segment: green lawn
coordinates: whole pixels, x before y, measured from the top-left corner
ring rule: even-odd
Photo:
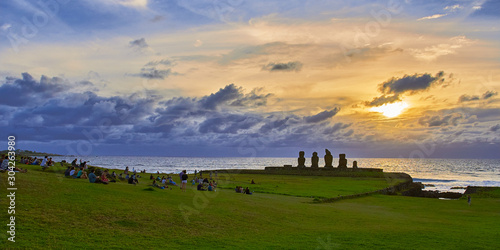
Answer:
[[[498,249],[500,245],[500,197],[497,192],[490,195],[473,195],[471,208],[465,200],[447,200],[377,195],[325,204],[314,204],[311,197],[328,197],[379,189],[389,184],[384,180],[349,178],[249,175],[219,175],[221,185],[229,189],[218,188],[217,192],[198,192],[192,187],[184,194],[177,187],[172,190],[149,189],[149,179],[136,186],[124,183],[90,184],[87,180],[69,179],[62,177],[62,169],[54,168],[46,172],[41,172],[38,167],[30,167],[29,173],[16,173],[16,243],[8,242],[5,227],[0,237],[1,248],[128,248],[141,249],[178,248],[192,245],[198,249],[325,249],[342,248],[443,249]],[[252,190],[267,192],[248,195],[235,193],[232,188],[237,185],[249,186]],[[3,225],[8,223],[6,198],[2,194],[0,219]],[[0,175],[2,185],[0,190],[6,190],[5,182],[7,174]],[[257,184],[249,185],[252,178]]]
[[[301,197],[320,198],[330,198],[334,197],[368,192],[385,188],[402,182],[402,180],[397,179],[365,177],[361,178],[341,177],[334,178],[326,176],[305,176],[289,175],[237,174],[219,174],[220,183],[220,187],[234,190],[236,186],[249,187],[251,191],[262,193],[289,195]],[[253,179],[256,184],[250,184]]]

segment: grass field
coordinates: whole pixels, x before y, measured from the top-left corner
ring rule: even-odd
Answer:
[[[149,187],[149,180],[141,180],[137,186],[124,183],[91,184],[86,180],[63,178],[63,168],[52,168],[44,173],[37,167],[29,167],[29,173],[16,173],[16,243],[7,241],[6,226],[0,236],[1,248],[67,248],[129,248],[142,249],[177,248],[191,246],[200,249],[230,248],[235,249],[348,249],[352,248],[427,249],[498,249],[500,245],[500,193],[496,191],[472,196],[472,207],[467,205],[466,199],[450,200],[377,195],[323,204],[314,204],[311,197],[330,197],[379,189],[395,183],[387,183],[386,179],[248,175],[219,175],[220,188],[215,192],[199,192],[188,184],[190,189],[185,193],[177,188],[165,190]],[[7,202],[3,192],[0,204],[2,225],[8,224]],[[251,195],[237,194],[232,189],[237,185],[248,186],[257,193]],[[5,192],[7,174],[3,172],[1,190]],[[253,178],[257,184],[249,184]]]

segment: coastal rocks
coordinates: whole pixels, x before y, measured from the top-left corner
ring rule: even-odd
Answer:
[[[413,183],[409,185],[407,190],[400,192],[404,196],[420,197],[431,198],[442,198],[453,199],[457,199],[462,197],[462,194],[454,192],[449,192],[429,191],[425,191],[421,190],[425,187],[422,183],[418,182],[413,182]]]

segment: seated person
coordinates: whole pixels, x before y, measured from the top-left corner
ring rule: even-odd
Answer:
[[[156,180],[153,180],[152,186],[155,187],[159,187],[159,186],[156,182]]]
[[[249,189],[247,186],[244,192],[246,194],[252,195],[250,194],[252,194]]]
[[[92,183],[96,183],[97,176],[95,175],[95,171],[93,168],[88,176],[89,182]]]
[[[101,181],[103,184],[107,184],[109,183],[109,179],[107,178],[108,170],[106,170],[102,173],[101,177]]]
[[[154,178],[152,174],[150,176],[150,180],[153,180]]]
[[[80,178],[83,173],[83,168],[80,168],[80,169],[76,175],[76,176],[73,177],[75,178]]]
[[[114,170],[111,175],[113,178],[116,178],[117,176]]]
[[[197,190],[200,191],[206,191],[203,186],[203,184],[199,183],[197,187]]]
[[[71,167],[71,169],[69,173],[69,176],[72,176],[70,177],[74,176],[76,171],[74,167]]]
[[[177,184],[171,179],[173,178],[169,178],[169,184],[171,184],[177,186]]]
[[[65,177],[69,177],[70,175],[71,167],[68,166],[68,167],[64,173]]]
[[[82,176],[81,174],[80,179],[88,179],[87,172],[86,171],[82,171]]]
[[[135,186],[136,182],[134,180],[134,178],[129,178],[128,180],[128,184],[134,184]]]
[[[208,191],[213,191],[214,190],[212,185],[209,185],[208,187]]]

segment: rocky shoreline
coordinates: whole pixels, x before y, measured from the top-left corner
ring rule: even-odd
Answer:
[[[464,195],[463,194],[455,192],[447,192],[433,191],[423,190],[425,187],[425,185],[419,182],[414,182],[410,184],[409,189],[405,190],[400,193],[404,196],[420,197],[429,198],[437,198],[456,199],[460,198]]]

